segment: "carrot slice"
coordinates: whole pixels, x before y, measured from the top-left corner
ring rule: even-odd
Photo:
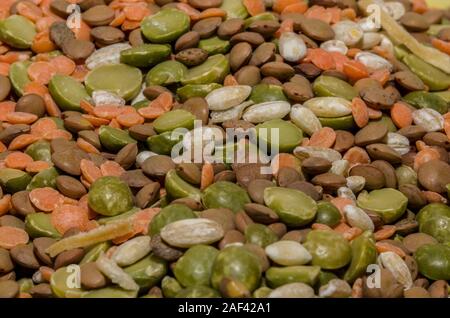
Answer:
[[[63,203],[63,196],[56,190],[52,188],[48,187],[38,188],[34,189],[29,193],[29,197],[34,206],[41,211],[46,212],[50,212],[54,210],[57,206]]]
[[[51,166],[52,165],[45,161],[33,161],[26,166],[25,170],[30,173],[37,173],[47,169],[51,167]]]
[[[304,15],[308,18],[321,20],[326,23],[329,24],[331,23],[333,17],[331,12],[327,11],[324,7],[316,5],[314,5],[307,10]]]
[[[62,138],[67,140],[71,140],[72,138],[72,136],[70,132],[64,130],[58,129],[56,130],[51,131],[44,133],[43,137],[47,140],[54,140],[52,139]]]
[[[26,231],[22,229],[16,227],[8,226],[1,226],[0,229],[0,246],[1,248],[10,249],[16,246],[23,244],[27,244],[29,240],[29,237]]]
[[[11,150],[18,150],[24,148],[40,139],[38,136],[30,134],[22,134],[13,139],[9,145],[8,149]]]
[[[89,221],[86,211],[82,209],[75,205],[62,204],[56,207],[51,214],[51,223],[56,229],[59,233],[64,234],[68,230],[72,228],[77,228],[83,231],[86,227]]]
[[[7,155],[4,161],[6,166],[6,167],[16,169],[24,170],[29,163],[33,162],[33,158],[28,155],[24,153],[20,152],[14,152]]]
[[[214,170],[212,164],[208,162],[205,162],[202,167],[200,189],[203,190],[205,189],[214,182]]]
[[[340,211],[342,219],[343,220],[345,219],[344,208],[345,206],[350,205],[354,205],[354,202],[350,199],[341,197],[337,197],[330,200],[330,202]]]
[[[137,3],[139,4],[126,6],[123,10],[123,12],[125,15],[127,20],[140,22],[141,21],[148,15],[152,14],[151,13],[150,9],[145,4],[143,5],[139,5],[142,3]]]
[[[216,17],[225,18],[227,14],[226,11],[219,8],[209,8],[205,10],[204,10],[199,14],[195,16],[191,17],[191,20],[196,21],[208,18]]]
[[[402,102],[396,102],[390,111],[391,118],[395,125],[399,128],[407,127],[408,126],[412,124],[413,120],[412,114],[412,110]]]
[[[100,169],[103,176],[115,176],[120,177],[125,171],[118,163],[114,161],[108,160],[101,164]]]
[[[433,39],[432,40],[432,45],[437,49],[445,53],[450,55],[450,42],[448,42],[435,38]]]
[[[114,118],[110,121],[109,126],[111,127],[119,129],[123,129],[122,128],[120,124],[116,119],[117,118]]]
[[[352,110],[352,114],[355,122],[359,128],[363,128],[364,127],[368,124],[369,120],[369,112],[368,108],[366,104],[361,98],[357,97],[352,100],[352,104],[351,106]]]
[[[334,61],[336,70],[341,71],[339,72],[344,72],[344,64],[351,60],[346,56],[339,52],[328,52],[332,57]]]
[[[127,19],[122,23],[121,28],[124,31],[130,31],[139,28],[141,23],[140,21],[132,21]]]
[[[102,126],[103,125],[108,125],[110,121],[110,120],[102,118],[99,118],[95,116],[87,114],[83,114],[82,117],[89,121],[93,126],[98,127]]]
[[[263,0],[243,0],[243,2],[242,2],[245,7],[250,15],[253,16],[260,14],[264,12],[265,12],[265,4]]]
[[[34,22],[38,21],[43,15],[42,10],[36,5],[32,2],[26,1],[22,1],[18,3],[17,2],[16,9],[18,14],[29,19],[30,20]]]
[[[271,167],[273,175],[276,176],[281,168],[286,167],[292,168],[298,171],[301,169],[300,160],[293,155],[288,153],[279,153],[272,159],[271,163]]]
[[[314,146],[319,147],[330,148],[333,146],[336,139],[336,133],[332,128],[328,127],[324,127],[312,134],[309,141],[309,146]]]
[[[49,93],[48,93],[43,96],[45,104],[46,111],[48,115],[55,117],[61,117],[61,111],[58,106],[55,102],[52,97]]]
[[[351,228],[344,232],[342,234],[346,240],[351,241],[356,238],[363,233],[363,230],[357,227],[351,227]]]

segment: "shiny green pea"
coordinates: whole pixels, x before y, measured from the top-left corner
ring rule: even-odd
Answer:
[[[336,77],[322,75],[315,80],[313,84],[313,90],[316,96],[321,97],[341,97],[346,99],[350,101],[354,98],[358,96],[357,90],[352,86],[346,82]]]
[[[192,113],[182,109],[177,109],[164,113],[153,122],[153,127],[158,133],[162,133],[168,131],[172,131],[178,128],[184,128],[190,130],[194,128],[194,122],[196,118]]]
[[[374,190],[369,193],[365,192],[360,193],[357,199],[357,205],[362,208],[367,210],[372,211],[380,215],[384,222],[388,224],[394,222],[402,216],[406,210],[408,199],[399,191],[395,189],[389,188],[383,188],[385,189]]]
[[[365,232],[359,236],[351,242],[352,258],[350,265],[345,274],[343,278],[351,283],[355,281],[359,277],[363,275],[366,271],[368,266],[376,263],[377,253],[373,236],[371,232]]]
[[[25,219],[25,229],[28,234],[33,238],[44,237],[58,238],[62,235],[56,230],[51,221],[51,215],[46,213],[36,213],[28,214]]]
[[[2,168],[0,171],[0,183],[7,192],[12,194],[19,191],[25,190],[27,186],[30,182],[32,178],[29,174],[23,171],[17,169],[7,168]]]
[[[300,144],[303,139],[303,134],[302,130],[292,123],[281,119],[273,119],[260,124],[256,126],[256,131],[260,141],[267,143],[267,150],[274,147],[280,152],[284,152],[289,153]],[[277,135],[272,135],[274,131]]]
[[[172,223],[179,220],[197,218],[196,214],[188,207],[184,205],[180,204],[172,204],[163,208],[152,220],[149,226],[149,234],[154,235],[159,234],[162,228],[168,224]]]
[[[420,247],[416,252],[414,256],[417,263],[419,267],[419,272],[426,277],[433,280],[450,280],[450,246],[443,244],[428,244]]]
[[[41,171],[35,175],[33,177],[30,182],[27,186],[26,190],[30,191],[37,188],[49,187],[57,189],[56,188],[56,179],[59,175],[58,171],[53,167],[49,168]]]
[[[127,131],[120,129],[108,126],[101,126],[99,130],[99,138],[102,145],[107,149],[114,152],[118,152],[121,149],[127,145],[133,143],[137,141],[130,137]]]
[[[226,181],[221,181],[214,183],[205,189],[203,193],[202,200],[205,207],[210,209],[213,208],[226,208],[230,209],[236,213],[237,212],[243,209],[244,205],[251,202],[247,192],[236,184]]]
[[[269,245],[279,240],[276,235],[271,229],[264,225],[255,223],[247,226],[245,230],[245,236],[246,242],[258,245],[264,248]]]
[[[261,83],[263,84],[258,84],[253,87],[249,99],[253,101],[255,104],[272,101],[287,101],[287,99],[283,92],[282,86]]]
[[[299,282],[307,284],[313,286],[317,282],[320,272],[320,266],[287,266],[285,267],[271,267],[267,270],[265,275],[267,282],[270,287],[275,288],[286,284]]]
[[[169,298],[175,298],[178,293],[182,290],[182,287],[178,281],[174,278],[169,276],[165,276],[162,280],[161,283],[161,287],[164,297]]]
[[[205,97],[209,93],[214,90],[219,88],[223,86],[222,85],[217,83],[212,83],[208,84],[192,84],[186,85],[177,89],[176,93],[180,100],[183,102],[190,98],[197,97]]]
[[[152,254],[151,254],[134,264],[124,268],[124,271],[129,274],[138,285],[142,289],[148,289],[158,284],[167,273],[168,267],[167,262]]]
[[[15,48],[22,49],[27,49],[31,47],[35,36],[36,36],[36,29],[34,24],[28,19],[22,16],[18,15],[12,15],[7,18],[1,21],[0,22],[0,40],[11,46]]]
[[[51,161],[51,150],[50,143],[47,141],[41,140],[43,141],[38,141],[30,145],[26,148],[25,153],[32,157],[34,161],[45,161],[50,163]]]
[[[317,204],[317,213],[315,222],[327,225],[331,227],[333,227],[340,223],[342,217],[338,209],[332,203],[325,201],[319,201]]]
[[[173,147],[178,144],[183,140],[183,134],[175,132],[169,131],[160,134],[148,137],[146,142],[148,147],[151,151],[161,155],[170,155]]]
[[[206,51],[209,55],[220,54],[225,54],[229,51],[231,46],[229,41],[220,39],[218,36],[216,36],[209,38],[200,40],[198,47]]]
[[[165,180],[165,188],[170,199],[187,198],[185,197],[191,198],[197,201],[200,201],[202,195],[200,190],[182,179],[182,178],[178,176],[175,169],[171,169],[166,175]]]
[[[189,30],[190,22],[189,16],[185,13],[179,10],[172,8],[165,8],[154,14],[146,17],[141,24],[141,29],[144,36],[153,43],[170,43],[178,38]]]
[[[436,94],[430,93],[423,91],[415,91],[417,92],[412,92],[403,97],[403,100],[415,107],[420,109],[423,108],[431,108],[442,114],[446,113],[448,109],[448,103],[443,98]]]
[[[142,44],[142,45],[135,47],[122,51],[120,55],[120,59],[122,63],[137,67],[141,67],[143,68],[152,66],[157,64],[165,60],[171,53],[171,47],[167,45],[155,44]]]
[[[180,82],[185,76],[187,72],[187,67],[183,64],[177,61],[168,60],[168,61],[162,62],[153,67],[147,74],[146,79],[146,86],[155,85],[159,85],[164,86]]]
[[[109,216],[114,216],[125,212],[131,209],[134,205],[133,196],[130,189],[127,184],[118,177],[110,176],[98,178],[91,186],[88,195],[88,201],[89,207],[99,214]]]

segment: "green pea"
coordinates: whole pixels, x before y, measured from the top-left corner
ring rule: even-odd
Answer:
[[[22,16],[16,15],[12,15],[7,18],[1,21],[0,22],[0,40],[11,46],[15,48],[22,49],[27,49],[31,47],[35,36],[36,36],[36,30],[35,26],[31,21],[26,18]]]
[[[106,287],[95,290],[93,290],[83,293],[81,297],[84,298],[136,298],[137,296],[137,291],[133,291],[125,290],[119,287],[115,286],[114,287],[110,286],[112,287]]]
[[[216,36],[209,38],[200,40],[198,46],[200,48],[206,51],[209,55],[220,54],[225,54],[229,51],[231,46],[229,41],[220,39],[218,36]]]
[[[332,272],[326,271],[321,270],[319,274],[318,280],[316,284],[320,287],[321,286],[328,284],[328,282],[332,280],[333,279],[338,279],[338,276]]]
[[[118,152],[121,149],[127,145],[133,143],[137,141],[130,137],[127,131],[109,126],[101,126],[98,133],[101,144],[107,149],[114,152]]]
[[[197,218],[196,214],[188,207],[184,205],[180,204],[172,204],[165,207],[154,217],[150,223],[149,228],[149,234],[154,235],[159,234],[162,228],[168,224],[172,223],[179,220]]]
[[[19,288],[20,292],[24,292],[29,293],[30,289],[34,287],[34,283],[32,279],[30,278],[22,278],[17,281],[18,285],[19,283]]]
[[[258,245],[264,248],[268,245],[278,241],[278,237],[271,229],[264,225],[255,223],[247,226],[245,230],[245,236],[246,242]]]
[[[200,285],[208,286],[210,282],[213,264],[219,251],[215,248],[211,246],[201,245],[190,247],[185,253],[176,263],[174,270],[175,277],[182,285],[186,287]]]
[[[220,294],[215,290],[209,287],[203,286],[192,286],[184,289],[179,292],[176,296],[176,298],[220,298]]]
[[[164,86],[169,85],[180,82],[185,76],[188,70],[186,66],[180,62],[176,61],[169,60],[158,64],[151,69],[147,74],[146,79],[146,86],[155,85],[160,85]]]
[[[413,72],[429,87],[431,91],[438,91],[447,89],[450,85],[450,76],[445,73],[432,65],[424,61],[412,53],[404,57],[403,61],[410,69]]]
[[[278,18],[271,12],[264,12],[248,18],[244,20],[245,26],[245,28],[248,28],[253,22],[260,21],[278,21]]]
[[[77,81],[73,78],[69,76],[63,75],[54,75],[50,81],[49,86],[49,90],[51,95],[60,108],[65,111],[73,110],[74,111],[81,111],[80,105],[80,101],[89,99],[89,96],[83,84]]]
[[[443,244],[428,244],[420,247],[416,252],[414,256],[417,263],[419,267],[419,272],[426,277],[433,280],[450,280],[450,246]]]
[[[261,83],[263,84],[258,84],[253,87],[249,99],[253,101],[255,104],[272,101],[287,101],[287,99],[283,92],[282,86]]]
[[[91,186],[88,195],[88,199],[89,207],[99,214],[109,216],[114,216],[125,212],[131,209],[134,205],[133,196],[130,189],[127,184],[118,177],[107,176],[97,179]]]
[[[275,187],[271,187],[264,190],[264,200],[265,204],[276,212],[280,218],[282,222],[289,226],[295,227],[305,225],[311,222],[315,218],[317,210],[317,204],[313,199],[302,192],[294,189]]]
[[[86,263],[95,262],[101,254],[106,252],[111,246],[111,243],[109,241],[105,242],[99,243],[93,246],[89,249],[88,250],[82,259],[79,264],[80,266]]]
[[[182,290],[182,287],[178,281],[174,278],[169,276],[166,276],[162,279],[161,283],[161,287],[164,297],[171,298],[175,298],[178,293]]]
[[[431,108],[442,114],[446,113],[448,109],[448,102],[438,95],[430,93],[423,91],[415,91],[417,92],[412,92],[403,97],[403,100],[415,107],[420,109],[423,108]]]
[[[416,220],[418,221],[419,225],[419,231],[428,234],[432,236],[442,243],[450,242],[450,207],[444,204],[440,203],[431,203],[422,208],[416,216]]]
[[[160,133],[168,131],[172,131],[178,128],[184,128],[190,130],[194,128],[194,122],[196,118],[192,113],[182,109],[176,109],[178,110],[173,110],[165,113],[159,117],[153,122],[153,126],[155,130]]]
[[[363,275],[366,271],[368,266],[376,263],[377,253],[373,236],[371,232],[366,231],[351,242],[352,258],[350,265],[345,274],[343,279],[352,283],[359,277]]]
[[[231,278],[241,283],[251,292],[259,286],[261,275],[261,265],[256,255],[249,251],[245,247],[239,246],[229,246],[220,251],[215,260],[212,271],[211,281],[213,288],[218,289],[223,278]]]
[[[51,150],[50,143],[47,141],[41,140],[43,141],[38,141],[30,145],[26,148],[25,153],[32,157],[34,161],[41,161],[52,162],[51,159]]]
[[[33,177],[29,184],[28,184],[26,190],[30,191],[37,188],[49,187],[57,189],[56,188],[56,179],[59,175],[58,171],[53,167],[49,168],[41,171],[35,175]]]
[[[267,144],[267,149],[274,147],[280,152],[287,153],[291,152],[295,148],[300,144],[303,139],[303,134],[302,130],[292,123],[281,119],[273,119],[260,124],[256,126],[256,130],[259,140]],[[272,135],[274,131],[277,135]]]
[[[313,82],[313,90],[316,96],[323,97],[341,97],[346,99],[350,101],[354,98],[358,96],[357,90],[352,86],[346,82],[338,78],[330,76],[320,76]]]
[[[225,11],[226,11],[227,15],[227,19],[238,18],[245,19],[248,15],[247,9],[246,8],[243,4],[241,0],[223,0],[220,8]]]
[[[374,190],[369,193],[365,192],[361,192],[357,199],[357,205],[362,208],[372,211],[380,215],[384,222],[388,224],[392,223],[399,219],[403,215],[406,210],[408,199],[399,191],[395,189],[389,188],[383,188],[385,189]]]
[[[170,43],[178,38],[189,30],[190,22],[189,16],[185,13],[179,10],[171,8],[164,8],[157,13],[146,17],[141,24],[141,29],[144,36],[153,43]]]
[[[268,298],[269,295],[272,291],[272,289],[264,286],[257,289],[253,292],[253,298]]]
[[[78,274],[68,267],[62,267],[58,269],[51,275],[50,284],[52,291],[56,297],[61,298],[66,298],[69,293],[73,295],[77,294],[82,295],[84,291],[80,288],[73,287],[71,286],[76,286],[76,275]]]
[[[2,168],[0,171],[0,183],[5,190],[9,193],[14,193],[20,191],[25,190],[27,186],[30,182],[32,178],[29,174],[23,171],[17,169],[7,168]]]
[[[23,91],[26,85],[32,81],[29,79],[27,71],[29,66],[31,65],[31,62],[27,60],[28,61],[20,61],[12,63],[9,70],[9,77],[14,91],[19,97],[23,95]]]
[[[51,215],[46,213],[36,213],[28,214],[25,219],[25,230],[32,238],[45,237],[57,238],[61,237],[60,233],[56,230],[51,221]]]
[[[205,189],[203,193],[202,200],[205,207],[209,209],[214,208],[226,208],[230,209],[235,213],[243,209],[244,205],[251,202],[247,192],[236,184],[226,181],[220,181],[215,183],[214,183]]]
[[[305,248],[312,254],[312,265],[320,266],[323,269],[327,269],[332,270],[341,268],[347,265],[351,260],[351,247],[347,240],[340,234],[333,231],[325,230],[314,230],[307,234],[306,242],[304,244]]]
[[[152,254],[151,254],[134,264],[124,268],[124,271],[129,274],[138,285],[142,289],[148,289],[158,284],[167,273],[168,267],[167,262]]]
[[[342,217],[338,209],[332,203],[325,201],[321,201],[317,203],[317,213],[315,222],[327,225],[331,227],[333,227],[340,223]]]
[[[152,66],[163,61],[170,55],[171,51],[171,47],[167,45],[155,44],[143,44],[136,47],[131,48],[127,50],[122,51],[120,55],[120,60],[122,63],[137,67],[142,67],[144,68]]]
[[[148,106],[150,101],[147,99],[145,99],[134,103],[132,106],[137,110],[139,110],[140,109]]]
[[[189,69],[186,74],[186,75],[182,81],[182,85],[198,84],[221,83],[225,77],[230,72],[230,68],[228,60],[225,56],[221,54],[217,54],[209,57],[206,61],[199,65]]]
[[[221,87],[222,87],[222,85],[217,83],[212,83],[208,84],[192,84],[186,85],[177,89],[176,93],[179,99],[183,102],[190,98],[197,97],[204,97],[210,93],[212,91]]]
[[[186,198],[186,197],[191,198],[199,202],[201,198],[201,191],[179,177],[174,168],[166,174],[165,181],[165,188],[167,192],[171,199]]]
[[[173,147],[178,144],[183,140],[183,134],[172,131],[172,132],[168,131],[157,135],[151,136],[147,138],[147,146],[151,151],[161,155],[170,155]]]
[[[129,101],[136,97],[140,92],[142,84],[142,72],[137,68],[123,64],[107,64],[105,65],[101,65],[90,71],[86,77],[85,82],[87,92],[90,94],[95,91],[100,90],[111,92]]]
[[[301,282],[312,286],[317,282],[320,272],[320,266],[287,266],[285,267],[271,267],[267,270],[265,275],[267,282],[270,287],[275,288],[286,284],[293,283]]]
[[[320,122],[323,127],[329,127],[334,129],[335,130],[350,130],[354,128],[355,127],[355,123],[352,115],[347,115],[349,116],[335,117],[334,118],[318,117],[318,118]]]

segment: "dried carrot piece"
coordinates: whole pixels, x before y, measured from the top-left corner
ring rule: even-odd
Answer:
[[[200,189],[203,190],[205,189],[214,182],[214,170],[212,164],[208,162],[205,162],[202,167]]]
[[[120,236],[125,235],[133,231],[133,226],[130,220],[126,219],[121,221],[113,222],[103,226],[94,229],[84,233],[80,233],[60,240],[48,248],[46,251],[51,257],[53,257],[64,251],[69,250],[75,248],[84,247],[110,240]]]
[[[67,57],[63,55],[61,55],[52,59],[51,62],[52,64],[53,62],[56,67],[57,73],[60,74],[69,76],[75,71],[76,67],[76,65],[74,61]]]
[[[101,152],[91,144],[82,138],[78,138],[77,141],[77,146],[84,151],[88,153],[94,153],[98,154]]]
[[[29,78],[32,80],[44,85],[47,85],[52,77],[57,73],[57,69],[56,68],[52,63],[48,62],[41,61],[39,62],[35,62],[30,65],[27,70]]]
[[[349,62],[344,63],[343,67],[343,71],[352,81],[356,81],[363,78],[369,77],[369,74],[365,65],[357,61],[351,60],[347,61]]]
[[[11,112],[6,115],[6,121],[7,121],[12,124],[30,124],[36,121],[39,118],[35,115],[30,113],[20,112]]]
[[[383,225],[378,231],[374,232],[374,237],[376,241],[384,240],[388,239],[394,235],[396,231],[396,227],[393,225]]]
[[[40,137],[41,137],[46,133],[50,131],[57,130],[58,128],[55,122],[55,121],[50,118],[46,117],[42,118],[41,118],[34,123],[31,127],[30,133],[35,136]]]
[[[15,111],[16,103],[11,101],[3,101],[5,102],[0,102],[0,121],[6,121],[7,119],[7,114],[11,113]]]
[[[293,32],[294,28],[294,22],[293,20],[288,18],[281,22],[279,29],[276,31],[275,36],[275,37],[279,38],[283,32]]]
[[[116,119],[121,126],[127,127],[131,127],[139,124],[143,124],[145,120],[143,120],[145,119],[136,112],[134,113],[127,113],[125,114],[123,113],[117,116]]]
[[[103,105],[99,106],[94,107],[94,115],[100,118],[109,119],[109,120],[113,119],[122,113],[123,110],[121,106]]]
[[[30,134],[22,134],[13,139],[9,145],[8,149],[11,150],[17,150],[22,149],[35,142],[40,139],[38,136]]]

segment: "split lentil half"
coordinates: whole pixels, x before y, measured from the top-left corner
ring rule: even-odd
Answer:
[[[450,10],[428,8],[423,0],[374,1],[370,0],[182,0],[1,0],[0,11],[0,298],[78,297],[94,298],[175,297],[334,297],[422,297],[447,298],[450,278],[450,111]],[[193,162],[191,150],[212,144],[214,152]],[[382,7],[378,26],[366,11],[373,2]],[[74,17],[70,4],[77,4],[81,17]],[[228,141],[230,129],[242,137]],[[373,275],[380,275],[381,286],[373,285]],[[174,150],[182,144],[184,152],[174,158]],[[252,162],[250,151],[259,154]]]

